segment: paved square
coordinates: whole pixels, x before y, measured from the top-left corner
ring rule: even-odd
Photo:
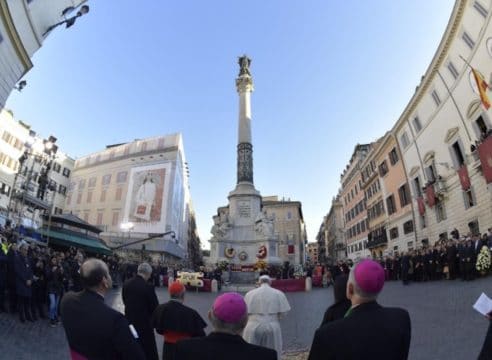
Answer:
[[[410,359],[421,360],[445,359],[450,360],[468,360],[476,358],[481,347],[488,325],[487,321],[472,309],[472,305],[482,291],[492,296],[492,277],[471,282],[447,281],[413,284],[405,287],[399,282],[387,282],[380,298],[380,303],[387,306],[398,306],[406,308],[410,313],[412,324],[412,335]],[[0,314],[0,358],[25,360],[38,359],[68,359],[68,348],[62,327],[50,328],[47,321],[22,324],[12,315]],[[321,321],[324,311],[333,301],[332,288],[327,289],[316,289],[309,293],[288,293],[287,296],[293,310],[281,321],[284,340],[284,350],[295,350],[309,347],[315,330]],[[189,292],[186,297],[186,303],[198,310],[205,319],[216,294]],[[119,291],[114,291],[107,297],[107,302],[119,310],[123,309]],[[157,288],[160,303],[167,300],[166,288]],[[162,338],[156,335],[159,353],[162,351]]]

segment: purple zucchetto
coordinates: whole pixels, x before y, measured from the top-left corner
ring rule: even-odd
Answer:
[[[354,270],[354,277],[357,284],[360,289],[366,293],[375,294],[379,293],[382,289],[384,285],[385,278],[385,274],[384,270],[380,264],[372,260],[363,260],[357,264]]]
[[[226,323],[236,323],[242,320],[247,313],[247,306],[242,296],[235,292],[227,292],[217,297],[212,307],[213,314],[220,320]]]

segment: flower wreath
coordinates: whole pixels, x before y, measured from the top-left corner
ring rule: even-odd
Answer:
[[[248,255],[245,251],[241,251],[243,252],[240,252],[238,256],[241,261],[245,261],[248,257]]]
[[[228,258],[234,258],[235,256],[235,249],[231,248],[226,248],[224,251],[225,256]]]
[[[257,258],[262,259],[264,259],[267,255],[267,249],[265,245],[261,245],[259,248],[257,255],[256,253]]]

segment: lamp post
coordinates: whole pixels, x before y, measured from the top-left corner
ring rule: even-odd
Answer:
[[[66,28],[68,28],[72,26],[76,22],[77,18],[81,17],[89,12],[89,6],[87,5],[83,5],[80,9],[76,14],[76,15],[64,20],[50,26],[47,29],[43,34],[43,38],[48,33],[57,27],[61,25],[66,24]],[[68,8],[64,10],[70,10],[72,9]],[[62,12],[65,13],[66,11]]]

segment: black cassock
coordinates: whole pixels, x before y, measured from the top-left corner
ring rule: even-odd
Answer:
[[[159,334],[164,335],[163,356],[164,360],[175,360],[176,345],[174,340],[176,337],[181,339],[195,337],[200,337],[205,336],[204,328],[208,327],[206,323],[196,310],[182,304],[180,301],[172,300],[164,304],[159,305],[154,312],[152,319],[152,325]]]
[[[152,314],[158,305],[158,300],[153,286],[147,283],[141,276],[137,275],[131,279],[126,281],[122,290],[122,296],[125,307],[125,315],[128,320],[135,328],[139,336],[138,341],[144,350],[147,360],[157,360],[158,358],[156,343],[151,321]]]

